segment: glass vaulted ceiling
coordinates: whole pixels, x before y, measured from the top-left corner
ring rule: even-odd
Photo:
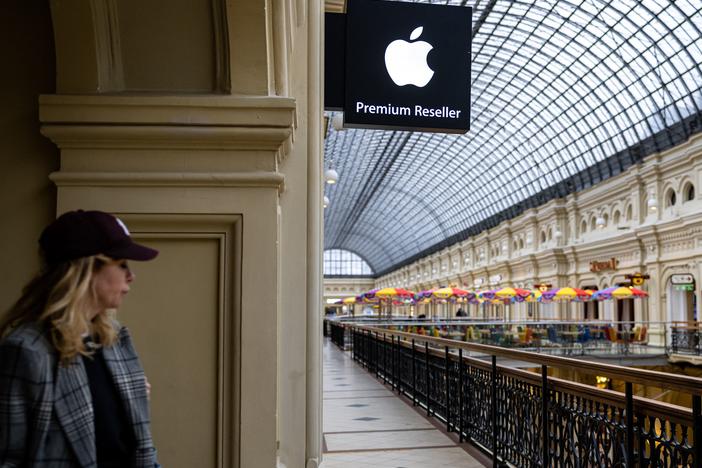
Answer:
[[[464,135],[352,129],[336,132],[330,125],[325,143],[325,164],[339,171],[339,182],[324,189],[331,202],[325,210],[325,249],[342,249],[356,253],[368,262],[378,276],[495,225],[529,208],[594,184],[629,167],[647,155],[681,143],[702,128],[702,1],[698,0],[550,0],[518,1],[471,0],[451,3],[473,7],[472,85],[471,131]]]

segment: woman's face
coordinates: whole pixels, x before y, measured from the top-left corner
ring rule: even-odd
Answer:
[[[129,284],[134,280],[135,276],[131,271],[126,260],[114,260],[104,264],[93,276],[93,289],[95,293],[98,312],[108,309],[115,309],[120,306],[124,297],[128,292],[130,288]]]

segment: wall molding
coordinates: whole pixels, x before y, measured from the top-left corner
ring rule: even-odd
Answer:
[[[256,172],[241,172],[229,173],[215,172],[205,173],[147,172],[143,173],[125,172],[54,172],[49,177],[57,186],[90,187],[118,187],[122,186],[131,187],[269,187],[281,190],[284,188],[284,177],[281,173],[260,171]]]

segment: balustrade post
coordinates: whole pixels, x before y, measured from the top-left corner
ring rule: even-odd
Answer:
[[[627,438],[626,442],[627,458],[627,466],[635,466],[634,443],[634,426],[633,403],[633,386],[631,382],[625,382],[626,404],[626,430]]]
[[[383,333],[382,344],[382,354],[383,352],[382,363],[383,367],[382,369],[383,383],[386,384],[387,382],[387,360],[386,353],[387,355],[386,337],[386,333]]]
[[[430,391],[429,386],[430,388],[429,377],[429,343],[425,341],[425,380],[426,384],[425,385],[426,403],[427,409],[427,417],[431,417],[430,402],[431,400],[430,395]]]
[[[694,445],[694,459],[693,466],[696,468],[702,468],[702,397],[699,395],[693,395],[692,398],[693,431]]]
[[[375,331],[375,335],[374,339],[375,343],[374,349],[375,347],[375,360],[374,358],[375,370],[376,378],[378,378],[379,374],[379,368],[380,354],[379,345],[380,347],[379,333]]]
[[[492,369],[491,384],[492,395],[491,408],[492,430],[492,458],[493,468],[498,468],[498,427],[497,420],[498,422],[497,388],[497,356],[492,354]]]
[[[391,353],[393,373],[392,372],[393,378],[393,389],[398,391],[398,393],[401,393],[400,389],[399,374],[398,355],[399,337],[397,337],[397,346],[395,343],[395,337],[396,336],[392,335],[392,340]]]
[[[446,428],[447,432],[451,432],[451,428],[450,423],[451,419],[450,406],[450,368],[449,347],[445,345],[445,401],[446,423]]]
[[[364,330],[363,337],[363,364],[366,369],[370,369],[370,333],[368,330]]]
[[[401,338],[400,336],[397,337],[396,354],[396,373],[397,385],[398,395],[402,395],[403,390],[402,389],[402,373],[401,368],[402,370],[401,351],[402,351]]]
[[[549,453],[550,439],[548,413],[549,396],[548,383],[548,369],[546,365],[541,365],[542,383],[541,419],[542,425],[542,466],[545,467],[549,466]]]
[[[373,350],[374,344],[372,332],[369,330],[367,330],[366,339],[366,356],[367,360],[366,367],[368,368],[369,372],[373,372]]]
[[[459,348],[458,379],[458,396],[459,402],[458,407],[458,423],[459,443],[463,442],[463,371],[463,357],[462,348]]]
[[[356,358],[356,346],[357,348],[356,336],[355,332],[353,328],[351,328],[352,344],[352,360],[354,361],[358,360]]]
[[[416,374],[416,357],[415,340],[413,337],[412,342],[412,354],[411,352],[412,360],[412,401],[414,407],[417,403]]]

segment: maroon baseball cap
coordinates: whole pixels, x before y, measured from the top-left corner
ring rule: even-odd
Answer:
[[[115,259],[126,259],[144,261],[154,259],[159,251],[133,242],[126,226],[121,220],[110,214],[99,211],[88,211],[78,210],[64,213],[44,229],[40,237],[39,242],[48,263],[52,264],[95,255],[102,254]]]

